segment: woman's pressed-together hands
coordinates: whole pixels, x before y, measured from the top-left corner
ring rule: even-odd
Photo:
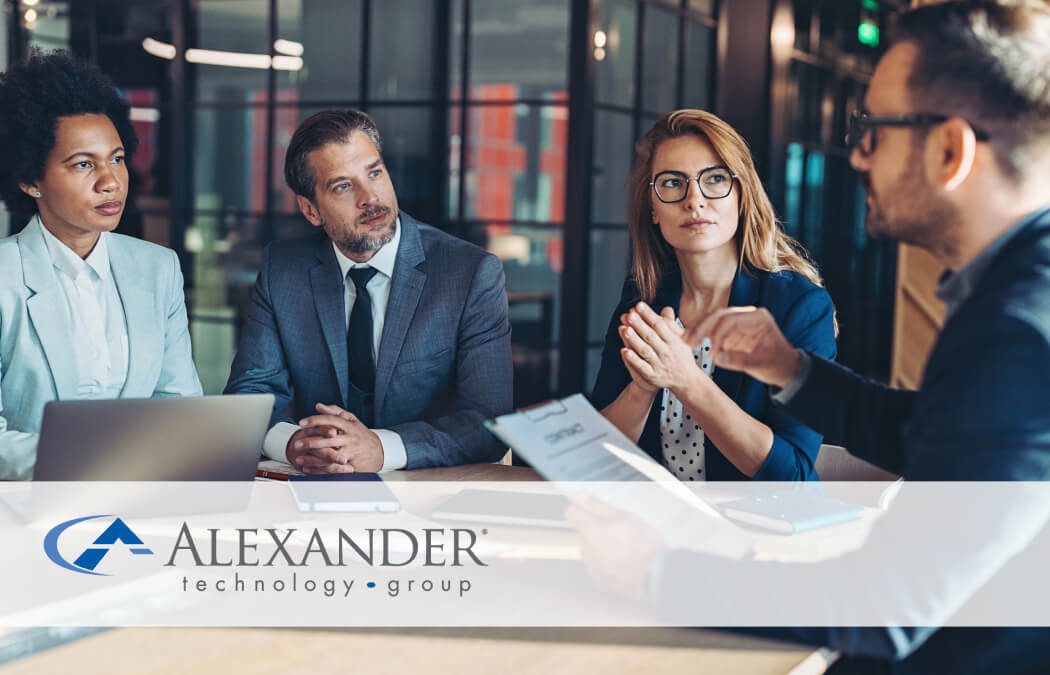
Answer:
[[[702,341],[711,349],[714,366],[744,372],[762,382],[782,387],[787,385],[798,371],[800,363],[799,351],[786,340],[768,309],[752,307],[731,307],[713,313],[703,321],[692,327],[684,328],[677,323],[672,308],[666,306],[658,315],[647,303],[639,302],[621,317],[619,333],[624,345],[621,356],[635,384],[651,393],[663,387],[676,392],[686,389],[704,375],[694,358],[693,351]]]
[[[654,392],[664,387],[675,392],[688,388],[699,378],[706,377],[695,360],[694,349],[700,341],[698,336],[679,325],[672,309],[666,306],[658,315],[647,303],[639,302],[626,313],[621,315],[621,324],[618,330],[624,346],[621,350],[621,356],[633,380],[639,387]]]

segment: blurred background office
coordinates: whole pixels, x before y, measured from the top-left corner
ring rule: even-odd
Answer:
[[[195,358],[206,393],[218,393],[225,382],[263,247],[271,241],[309,234],[281,173],[285,147],[298,122],[323,107],[357,107],[374,116],[384,137],[384,152],[403,209],[423,220],[497,253],[506,268],[514,341],[516,406],[592,387],[607,322],[619,296],[629,257],[625,187],[636,139],[662,112],[681,107],[707,108],[728,120],[749,140],[768,190],[789,233],[801,240],[818,262],[840,314],[840,361],[867,374],[915,386],[923,354],[906,363],[894,336],[895,312],[917,311],[935,325],[939,310],[897,282],[898,247],[868,238],[863,228],[864,196],[842,141],[849,112],[860,106],[891,14],[905,0],[5,0],[0,21],[0,66],[22,57],[31,47],[64,48],[99,64],[128,96],[141,145],[133,161],[132,197],[119,230],[172,247],[180,254],[186,276]],[[0,213],[0,234],[17,232],[25,223]]]

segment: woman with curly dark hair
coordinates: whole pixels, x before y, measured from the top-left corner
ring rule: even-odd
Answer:
[[[128,398],[201,395],[201,387],[192,361],[180,266],[174,252],[159,246],[113,233],[125,209],[129,178],[127,159],[137,146],[128,106],[102,71],[63,52],[34,54],[0,75],[0,148],[4,148],[4,161],[0,163],[0,196],[10,211],[31,218],[20,234],[0,240],[0,479],[31,478],[44,403],[56,399]]]

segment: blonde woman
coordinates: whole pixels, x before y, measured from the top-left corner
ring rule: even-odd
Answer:
[[[689,331],[713,312],[728,307],[760,306],[770,313],[793,345],[829,359],[836,355],[834,307],[814,266],[808,261],[800,245],[781,231],[744,139],[719,117],[701,110],[677,110],[666,115],[636,143],[636,162],[630,185],[630,230],[633,247],[632,269],[610,323],[592,401],[611,422],[683,481],[756,479],[792,481],[817,479],[815,463],[822,437],[790,416],[771,400],[768,386],[738,372],[713,369],[710,347]]]

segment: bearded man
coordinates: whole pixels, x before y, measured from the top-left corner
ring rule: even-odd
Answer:
[[[273,393],[277,399],[264,447],[265,455],[289,463],[308,474],[386,471],[495,461],[504,450],[481,422],[512,410],[512,373],[507,295],[502,265],[494,255],[416,220],[399,209],[395,191],[381,154],[381,136],[369,115],[355,110],[326,110],[307,118],[293,134],[285,158],[285,177],[305,218],[321,232],[307,240],[275,242],[266,248],[226,393]]]

